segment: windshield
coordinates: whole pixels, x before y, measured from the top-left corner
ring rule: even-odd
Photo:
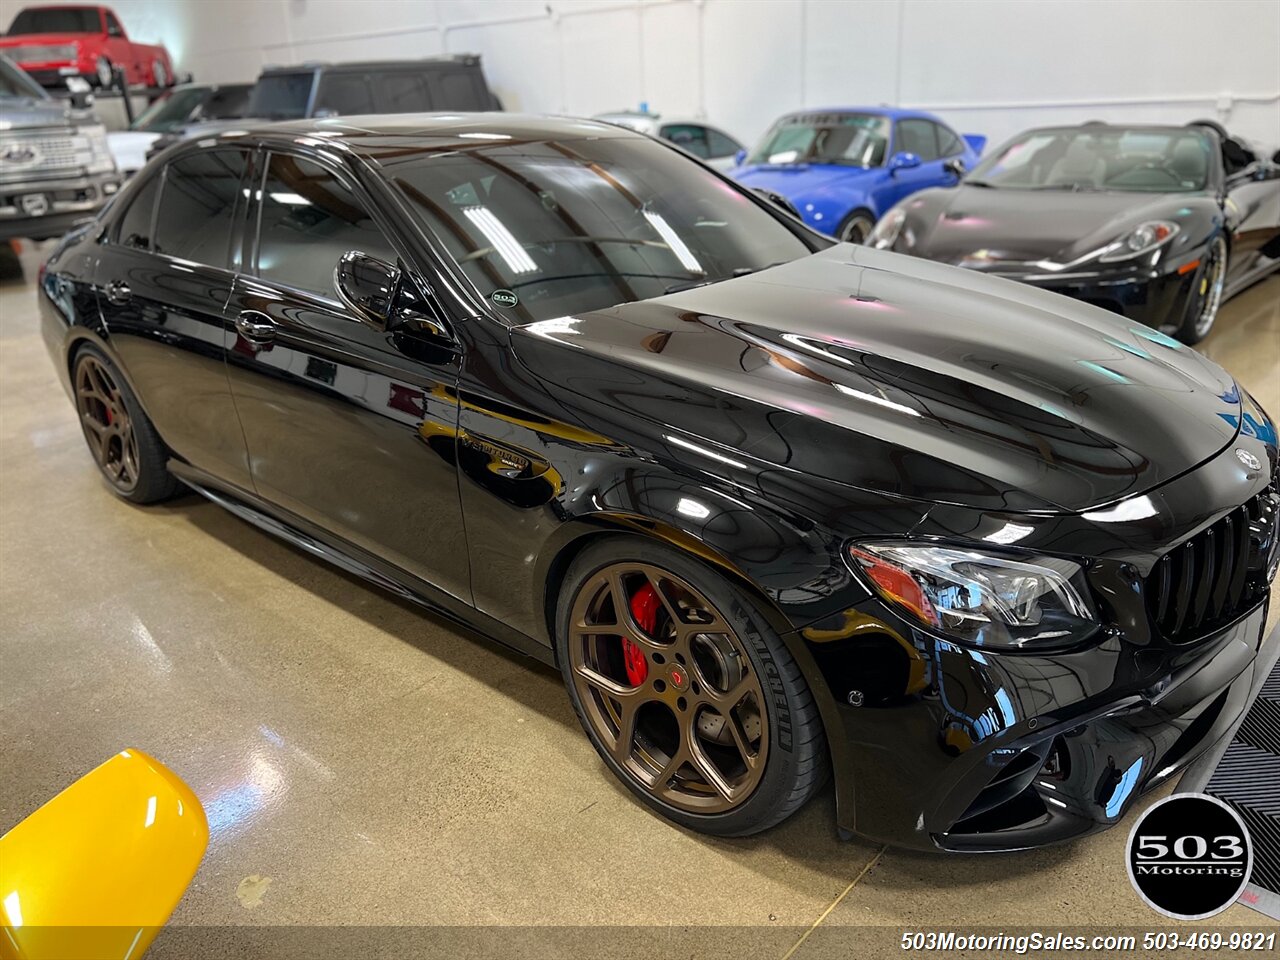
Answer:
[[[77,7],[58,7],[56,8],[33,8],[22,10],[14,19],[8,31],[10,36],[46,33],[102,33],[102,26],[97,8]]]
[[[207,94],[207,88],[188,88],[168,91],[159,98],[136,119],[132,126],[134,130],[156,133],[165,133],[176,129],[188,122]]]
[[[719,281],[805,256],[812,249],[758,203],[695,162],[656,142],[627,137],[479,146],[438,155],[417,154],[400,162],[384,163],[388,175],[482,293],[518,322],[555,318],[660,296],[673,290]]]
[[[747,160],[749,164],[788,165],[806,163],[838,164],[862,167],[875,167],[883,164],[890,134],[890,123],[887,117],[870,114],[841,114],[800,115],[783,118],[769,131]]]
[[[214,88],[200,87],[174,89],[163,94],[134,121],[131,130],[162,134],[179,130],[193,122],[245,117],[251,86],[244,83]]]
[[[32,98],[43,99],[48,96],[38,85],[4,56],[0,54],[0,98]]]
[[[310,72],[298,73],[279,73],[261,76],[249,98],[248,116],[275,120],[298,119],[306,117],[315,74]]]
[[[1210,170],[1211,144],[1202,131],[1194,128],[1167,129],[1122,128],[1101,125],[1031,131],[1007,143],[977,166],[964,182],[981,186],[1030,190],[1094,190],[1136,192],[1193,192],[1205,189]]]

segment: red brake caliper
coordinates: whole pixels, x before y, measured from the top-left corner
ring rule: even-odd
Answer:
[[[630,604],[631,613],[636,622],[644,631],[652,636],[656,630],[657,616],[660,605],[660,599],[654,587],[647,583],[631,597]],[[648,668],[646,658],[641,648],[625,636],[622,641],[624,665],[629,683],[633,686],[639,686],[647,679]]]

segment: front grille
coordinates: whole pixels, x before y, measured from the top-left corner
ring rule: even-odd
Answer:
[[[14,61],[20,63],[43,63],[67,61],[74,61],[79,54],[75,45],[31,45],[18,48],[10,55]]]
[[[13,133],[0,137],[0,182],[27,182],[34,176],[49,174],[55,175],[82,170],[95,160],[93,144],[88,136],[64,132],[54,135],[41,135]]]
[[[1256,603],[1267,591],[1267,563],[1276,533],[1277,500],[1269,488],[1160,558],[1145,582],[1145,592],[1149,614],[1161,635],[1173,643],[1184,643],[1195,639],[1217,625],[1227,623]]]

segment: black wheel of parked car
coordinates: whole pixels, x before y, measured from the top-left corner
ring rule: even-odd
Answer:
[[[794,658],[749,598],[715,571],[676,551],[634,538],[612,537],[589,546],[570,567],[557,604],[557,653],[572,703],[586,732],[606,764],[629,788],[655,810],[690,829],[723,836],[749,835],[777,824],[801,807],[824,784],[829,766],[825,736],[814,699]]]
[[[1183,324],[1177,333],[1178,339],[1192,346],[1204,339],[1212,329],[1222,302],[1229,254],[1226,242],[1223,237],[1217,236],[1210,241],[1196,276],[1196,284],[1189,299]]]
[[[137,503],[150,503],[171,497],[178,488],[178,481],[166,470],[167,453],[157,434],[124,380],[98,349],[87,346],[80,350],[76,358],[73,377],[76,405],[86,441],[98,467],[113,491],[124,498]]]
[[[113,64],[105,57],[100,57],[96,59],[95,68],[95,76],[98,87],[103,90],[108,90],[113,86],[115,81]]]
[[[864,244],[875,224],[875,217],[870,211],[860,208],[850,213],[839,226],[837,236],[841,241],[859,244]]]

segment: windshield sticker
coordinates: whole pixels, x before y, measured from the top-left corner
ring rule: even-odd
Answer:
[[[508,308],[517,306],[519,301],[517,296],[513,291],[506,289],[494,290],[490,295],[490,299],[497,306]]]

